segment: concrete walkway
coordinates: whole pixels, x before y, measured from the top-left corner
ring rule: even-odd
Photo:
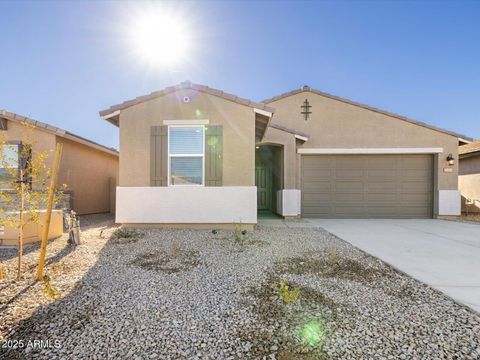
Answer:
[[[446,294],[455,300],[475,310],[480,313],[480,224],[476,224],[439,220],[406,220],[368,219],[308,219],[310,223],[323,228],[363,250],[385,261],[398,269]]]

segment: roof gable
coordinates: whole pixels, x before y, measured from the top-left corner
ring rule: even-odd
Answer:
[[[117,126],[118,126],[118,117],[120,111],[132,106],[160,97],[167,95],[180,90],[189,89],[215,96],[246,106],[272,113],[276,110],[275,109],[263,103],[253,101],[216,89],[203,85],[195,84],[188,81],[186,81],[178,85],[171,86],[159,91],[153,92],[147,95],[141,96],[110,107],[107,109],[100,111],[99,114],[106,120]]]
[[[414,124],[420,126],[436,131],[444,133],[458,138],[462,140],[472,141],[472,138],[447,130],[425,123],[420,121],[414,120],[398,114],[383,110],[360,103],[324,92],[312,88],[308,86],[303,86],[301,88],[275,96],[271,98],[264,100],[263,103],[268,104],[282,99],[288,97],[299,94],[304,92],[308,92],[328,98],[372,111],[381,114]]]
[[[120,154],[116,149],[107,147],[103,145],[70,132],[65,130],[48,124],[37,120],[31,119],[27,117],[14,113],[4,110],[0,110],[0,118],[6,119],[8,121],[13,121],[17,123],[23,123],[25,122],[34,126],[35,129],[45,131],[69,140],[73,141],[104,152],[117,156]]]

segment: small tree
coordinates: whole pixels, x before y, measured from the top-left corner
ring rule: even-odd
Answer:
[[[25,122],[23,122],[24,130],[21,141],[9,142],[0,137],[0,225],[18,230],[18,262],[17,277],[21,277],[22,269],[23,243],[25,226],[30,223],[40,223],[40,210],[45,207],[48,195],[46,189],[50,176],[50,170],[47,165],[49,151],[36,151],[32,153],[33,140],[32,133],[35,126]],[[56,192],[54,203],[58,205],[66,185],[63,185],[63,189]]]

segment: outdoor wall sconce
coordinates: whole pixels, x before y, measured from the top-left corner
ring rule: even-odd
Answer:
[[[449,154],[446,159],[448,164],[448,165],[453,166],[455,162],[454,158],[452,154]]]
[[[261,147],[257,145],[257,146],[254,147],[257,149],[259,149]]]

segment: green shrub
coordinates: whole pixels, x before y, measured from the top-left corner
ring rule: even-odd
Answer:
[[[113,234],[113,237],[119,239],[129,239],[137,237],[139,235],[137,231],[131,229],[119,228],[115,230]]]

